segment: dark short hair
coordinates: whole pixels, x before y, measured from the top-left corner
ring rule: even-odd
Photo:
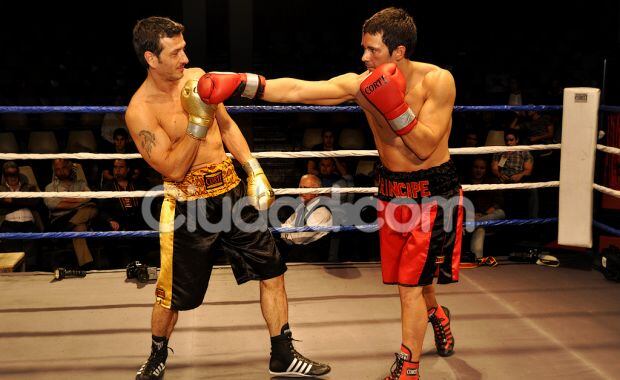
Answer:
[[[520,140],[520,135],[518,130],[514,129],[507,129],[504,133],[504,141],[508,135],[512,135],[518,140]]]
[[[19,173],[19,168],[17,164],[13,161],[7,161],[3,163],[2,168],[2,173],[5,173],[7,170],[12,169],[17,169]]]
[[[128,160],[124,159],[115,159],[114,162],[115,164],[118,160],[119,161],[124,163],[126,168],[129,168],[129,165]]]
[[[184,30],[184,26],[168,18],[152,16],[138,21],[134,27],[133,32],[133,46],[139,61],[147,69],[149,66],[144,57],[144,52],[149,51],[158,57],[163,49],[160,40],[161,38],[172,37],[181,34]]]
[[[410,59],[417,41],[417,28],[412,17],[404,10],[399,8],[389,7],[376,13],[364,22],[362,32],[373,35],[381,33],[383,42],[388,48],[390,55],[400,44],[406,48],[405,57]]]
[[[327,132],[332,133],[333,136],[337,135],[336,134],[334,128],[330,127],[326,127],[322,129],[321,136],[324,136]]]
[[[128,140],[129,136],[129,135],[126,129],[122,128],[118,128],[113,131],[113,138],[114,140],[117,136],[121,136]]]

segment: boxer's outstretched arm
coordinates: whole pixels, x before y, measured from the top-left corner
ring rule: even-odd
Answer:
[[[307,81],[291,78],[283,78],[267,80],[264,92],[262,99],[270,102],[291,103],[299,103],[319,105],[336,105],[347,101],[354,100],[362,79],[358,74],[352,73],[348,73],[333,78],[326,81]]]
[[[128,128],[133,139],[136,143],[137,148],[147,163],[165,177],[174,181],[178,181],[182,180],[189,169],[195,158],[201,141],[184,134],[180,141],[173,147],[169,137],[159,125],[156,119],[148,110],[144,109],[138,105],[133,106],[130,104],[125,115]]]
[[[223,104],[219,104],[216,113],[216,117],[223,143],[234,157],[238,161],[242,164],[246,163],[252,156],[246,140],[235,121],[231,118]]]
[[[410,132],[401,136],[402,140],[407,146],[411,150],[421,159],[425,159],[429,157],[437,147],[441,140],[449,130],[456,93],[454,78],[451,73],[445,70],[439,70],[430,73],[425,77],[423,85],[429,87],[429,96],[420,110],[417,115],[418,123]]]

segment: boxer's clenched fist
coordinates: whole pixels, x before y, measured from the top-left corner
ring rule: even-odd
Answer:
[[[411,131],[417,123],[416,116],[405,101],[406,80],[395,64],[391,63],[387,63],[379,66],[361,83],[360,88],[361,93],[383,114],[396,134],[403,135]]]
[[[230,98],[239,96],[254,99],[262,97],[265,87],[266,82],[264,77],[256,74],[245,73],[211,72],[202,76],[198,82],[198,94],[205,103],[214,104],[221,103]]]

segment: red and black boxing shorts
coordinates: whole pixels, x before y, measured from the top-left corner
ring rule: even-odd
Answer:
[[[437,283],[444,284],[458,281],[461,250],[463,215],[463,195],[454,163],[449,161],[438,166],[413,172],[392,172],[380,165],[379,169],[378,216],[383,282],[387,284],[395,284],[403,286],[421,286],[433,284],[433,276],[437,275]]]

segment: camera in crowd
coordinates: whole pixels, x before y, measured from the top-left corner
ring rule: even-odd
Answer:
[[[152,280],[157,280],[157,267],[151,267],[138,261],[136,261],[129,264],[126,269],[126,273],[127,279],[131,279],[135,278],[139,282],[146,283]]]

